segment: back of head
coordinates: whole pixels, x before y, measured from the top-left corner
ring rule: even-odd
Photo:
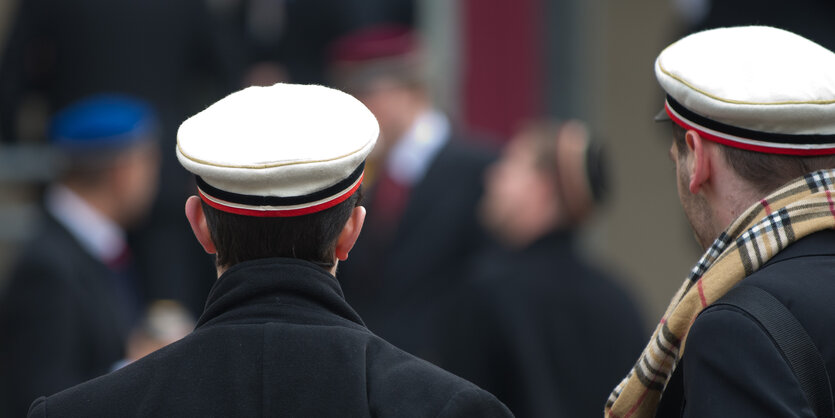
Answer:
[[[655,72],[659,82],[667,94],[665,109],[666,117],[673,121],[679,150],[687,151],[683,143],[685,130],[694,130],[703,138],[722,145],[726,160],[738,175],[761,194],[769,192],[794,178],[818,169],[835,167],[835,91],[835,53],[790,32],[770,27],[748,26],[709,30],[688,36],[666,48],[655,61]]]
[[[185,168],[196,175],[198,189],[209,230],[217,250],[219,267],[230,267],[244,261],[272,257],[298,258],[329,267],[333,266],[335,241],[357,203],[365,159],[375,144],[379,131],[375,118],[358,100],[342,92],[322,86],[277,84],[269,87],[251,87],[232,94],[183,122],[178,131],[177,157]]]
[[[591,139],[585,124],[576,120],[562,122],[543,120],[526,123],[515,135],[504,151],[500,160],[490,169],[486,181],[486,194],[482,203],[483,219],[489,228],[503,241],[516,246],[525,245],[541,236],[556,230],[567,230],[580,226],[591,214],[596,206],[603,198],[606,190],[605,165],[601,146]]]

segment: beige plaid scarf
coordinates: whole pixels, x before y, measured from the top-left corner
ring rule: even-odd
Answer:
[[[605,418],[653,417],[661,395],[678,361],[684,353],[686,338],[690,327],[700,312],[721,297],[740,281],[754,272],[786,246],[809,234],[835,226],[835,169],[814,172],[790,182],[744,212],[720,235],[695,266],[674,297],[638,361],[622,382],[614,389],[605,406]]]

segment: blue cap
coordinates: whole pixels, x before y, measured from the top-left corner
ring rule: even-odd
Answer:
[[[144,101],[128,96],[112,94],[92,96],[74,103],[58,112],[53,118],[50,130],[50,138],[53,144],[60,148],[70,151],[96,152],[105,149],[109,150],[125,148],[135,143],[148,140],[155,136],[157,128],[157,118],[151,106]]]

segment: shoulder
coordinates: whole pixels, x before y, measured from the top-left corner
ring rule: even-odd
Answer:
[[[511,417],[513,416],[509,409],[492,395],[483,390],[474,387],[459,391],[452,396],[438,415],[438,417]]]
[[[66,389],[50,396],[41,397],[34,401],[29,410],[28,417],[44,417],[51,416],[55,417],[70,416],[118,416],[127,410],[120,401],[116,401],[112,397],[113,388],[108,383],[112,381],[105,375],[100,377]],[[125,400],[130,399],[126,396]]]
[[[430,363],[406,353],[381,339],[370,342],[368,373],[368,394],[372,409],[380,416],[438,416],[442,417],[467,416],[502,417],[512,416],[505,406],[492,395],[473,384]]]
[[[28,417],[46,417],[46,397],[40,397],[34,401],[30,408],[28,413]]]
[[[753,414],[759,416],[803,416],[809,411],[798,381],[778,349],[757,320],[741,310],[727,305],[714,305],[706,309],[697,317],[688,334],[683,362],[684,368],[685,416],[749,416]]]
[[[835,333],[830,332],[835,321],[835,306],[832,302],[835,292],[835,248],[829,251],[826,247],[835,247],[835,231],[826,231],[803,239],[784,250],[785,254],[781,253],[759,270],[744,279],[743,284],[758,287],[766,291],[783,304],[802,325],[814,342],[823,353],[830,353],[826,359],[830,375],[835,372]]]

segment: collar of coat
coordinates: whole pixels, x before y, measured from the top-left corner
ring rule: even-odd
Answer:
[[[243,262],[231,267],[219,277],[210,291],[204,311],[197,324],[197,328],[222,324],[260,324],[278,322],[317,325],[338,325],[366,329],[358,314],[346,302],[339,284],[335,277],[317,265],[303,260],[286,258],[267,258]]]

